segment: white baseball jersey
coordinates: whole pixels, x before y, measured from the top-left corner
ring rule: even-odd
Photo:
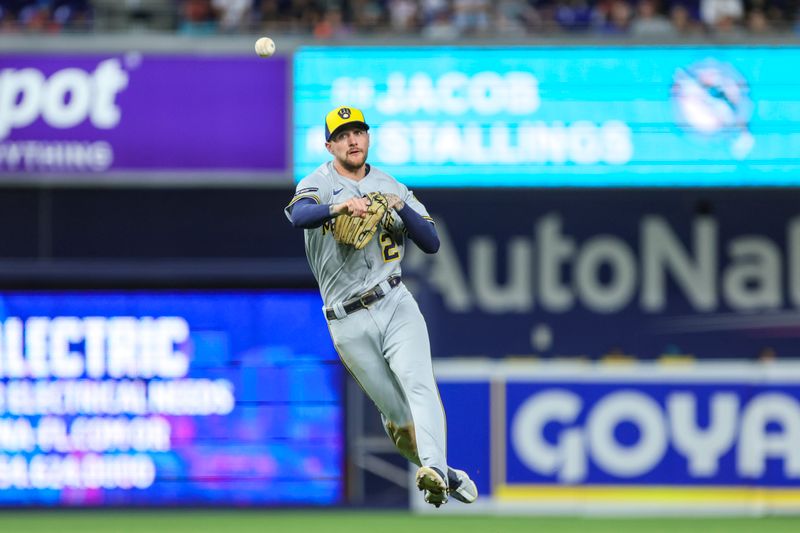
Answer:
[[[337,218],[326,221],[321,227],[304,230],[306,254],[312,271],[319,285],[325,306],[332,306],[366,291],[392,275],[401,273],[400,261],[403,256],[406,238],[403,221],[392,210],[371,241],[360,251],[351,246],[338,243],[333,236],[333,228]],[[359,197],[372,192],[390,193],[398,196],[412,209],[425,218],[431,220],[426,208],[418,201],[407,187],[388,174],[370,165],[367,175],[359,182],[340,176],[331,161],[321,165],[298,183],[293,199],[284,211],[290,219],[290,207],[301,198],[310,198],[320,204],[341,203],[352,197]]]

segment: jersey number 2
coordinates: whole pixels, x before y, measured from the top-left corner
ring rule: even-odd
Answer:
[[[397,244],[393,238],[389,233],[384,232],[380,236],[380,240],[384,262],[389,262],[398,259],[400,256],[399,250],[397,250]]]

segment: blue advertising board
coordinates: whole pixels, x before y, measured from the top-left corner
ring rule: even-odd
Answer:
[[[300,48],[294,59],[295,108],[294,173],[297,181],[330,157],[324,147],[323,122],[326,113],[338,105],[350,105],[362,109],[371,128],[370,161],[410,186],[579,186],[689,186],[800,185],[800,97],[795,89],[800,80],[800,71],[786,67],[800,61],[799,47],[681,47],[391,48]]]
[[[0,506],[325,505],[340,503],[343,496],[343,441],[342,372],[320,313],[321,300],[316,292],[141,292],[137,291],[39,292],[0,293]]]
[[[482,494],[480,509],[540,512],[633,512],[675,510],[701,512],[759,513],[800,511],[800,452],[796,445],[800,429],[800,366],[796,362],[775,364],[711,362],[675,366],[652,363],[629,365],[459,361],[438,361],[435,369],[448,418],[448,463],[470,472]]]

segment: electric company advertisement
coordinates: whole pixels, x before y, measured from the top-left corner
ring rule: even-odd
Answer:
[[[800,97],[795,89],[800,80],[798,69],[785,68],[800,61],[800,49],[788,47],[730,47],[684,47],[390,48],[300,48],[294,59],[295,108],[294,173],[297,181],[329,157],[324,147],[323,120],[327,112],[340,104],[361,108],[371,129],[371,161],[410,186],[685,186],[800,185]]]
[[[344,453],[342,371],[320,314],[321,299],[316,293],[242,292],[8,292],[0,294],[0,506],[19,506],[330,505],[342,502]]]
[[[433,216],[441,242],[439,252],[428,256],[413,246],[406,247],[403,262],[404,281],[415,294],[428,324],[433,354],[437,357],[576,357],[596,359],[608,356],[652,359],[669,356],[704,358],[784,359],[800,357],[800,191],[775,189],[661,190],[511,189],[490,190],[474,188],[465,190],[415,190],[415,194]]]
[[[114,55],[50,55],[0,54],[0,181],[30,182],[35,180],[112,182],[134,173],[137,181],[162,181],[201,182],[205,180],[254,182],[285,181],[289,167],[288,68],[286,58],[276,57],[267,62],[256,57],[143,54],[134,52]]]
[[[632,514],[669,511],[754,514],[800,512],[800,363],[705,362],[685,365],[660,365],[654,362],[631,365],[465,361],[437,361],[435,369],[448,419],[448,463],[469,472],[483,496],[471,508],[452,501],[443,512],[492,511],[581,514],[609,513]],[[412,505],[421,512],[433,512],[418,498],[412,498]]]

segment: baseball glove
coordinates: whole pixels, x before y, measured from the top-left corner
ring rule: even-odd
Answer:
[[[388,208],[388,203],[385,197],[380,192],[373,192],[364,196],[368,201],[368,210],[364,218],[347,215],[342,215],[336,218],[333,233],[335,240],[340,243],[352,245],[359,250],[364,248],[372,238],[376,232]]]

